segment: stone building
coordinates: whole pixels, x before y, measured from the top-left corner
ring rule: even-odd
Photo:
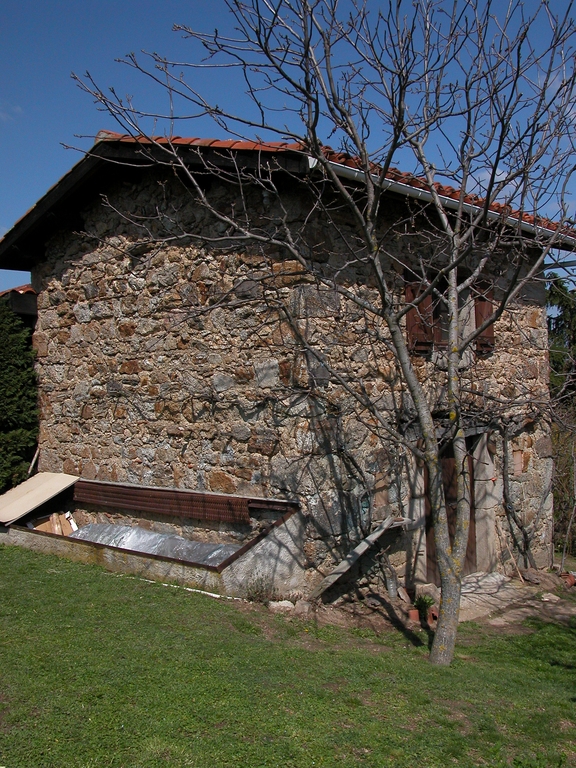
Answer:
[[[349,264],[348,222],[343,213],[337,230],[322,215],[322,205],[311,209],[309,194],[301,182],[310,171],[310,161],[297,146],[182,140],[172,142],[183,164],[179,171],[155,161],[131,138],[102,133],[93,149],[21,219],[0,243],[0,268],[30,269],[39,304],[35,333],[40,409],[39,471],[68,473],[89,480],[299,501],[305,518],[303,592],[391,513],[411,522],[385,535],[379,545],[408,585],[434,578],[434,551],[427,512],[425,472],[404,448],[390,440],[363,398],[415,444],[420,436],[384,329],[354,303],[302,270],[299,262],[279,247],[271,228],[283,216],[319,265],[325,262],[350,290],[373,291],[361,259]],[[550,562],[552,533],[551,446],[545,414],[548,376],[547,339],[543,286],[536,282],[472,345],[461,369],[470,393],[469,442],[474,494],[468,571],[506,569],[509,549],[522,539],[521,525],[529,531],[532,556],[540,567]],[[413,178],[397,173],[391,181],[381,227],[390,232],[389,269],[396,270],[400,289],[411,299],[417,290],[414,254],[431,247],[431,235],[417,214],[410,228],[405,223],[418,186]],[[444,382],[442,319],[431,306],[405,317],[416,369],[438,411],[443,408]],[[238,168],[254,170],[263,161],[282,191],[281,212],[264,184],[238,185]],[[262,245],[234,240],[224,217],[234,208],[265,234]],[[204,527],[174,517],[169,524],[183,535],[246,536],[228,524]],[[481,322],[492,296],[478,294],[463,305],[470,325]],[[377,577],[375,558],[361,563],[360,584]],[[194,201],[201,192],[223,216],[220,220]],[[334,155],[334,161],[350,179],[354,171],[348,157]],[[187,176],[201,160],[193,191]],[[445,456],[446,485],[450,494],[450,455]],[[505,509],[513,506],[516,524]],[[262,523],[252,519],[252,533]]]

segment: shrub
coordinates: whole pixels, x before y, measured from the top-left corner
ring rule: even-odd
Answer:
[[[26,479],[28,467],[34,455],[38,432],[37,391],[33,365],[34,355],[30,341],[31,332],[10,308],[6,300],[0,300],[0,494]]]
[[[427,619],[429,609],[435,604],[435,600],[429,595],[423,594],[418,596],[414,602],[414,607],[418,610],[421,621],[426,621]]]
[[[277,594],[270,577],[260,574],[256,574],[247,582],[245,589],[245,599],[266,605],[271,601],[277,599]]]

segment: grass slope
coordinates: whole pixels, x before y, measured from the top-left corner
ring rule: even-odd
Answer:
[[[9,768],[149,768],[158,766],[324,768],[507,765],[523,768],[575,765],[576,701],[576,627],[534,624],[528,632],[504,635],[469,624],[461,630],[457,659],[450,669],[436,668],[427,663],[427,643],[398,634],[375,635],[276,618],[260,607],[251,608],[108,573],[103,570],[0,545],[0,765]]]

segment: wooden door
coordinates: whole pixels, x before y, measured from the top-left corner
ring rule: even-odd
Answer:
[[[442,464],[443,480],[447,509],[450,542],[453,544],[456,522],[457,484],[455,468],[455,460],[452,453],[445,452],[441,460]],[[427,567],[427,582],[439,585],[440,581],[433,529],[433,524],[429,500],[428,483],[428,478],[426,475],[426,545]],[[476,533],[474,499],[473,490],[474,486],[473,461],[470,452],[468,457],[471,486],[471,514],[468,541],[464,569],[464,575],[473,573],[477,570],[476,557]]]

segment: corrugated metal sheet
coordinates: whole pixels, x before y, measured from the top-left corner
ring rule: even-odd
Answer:
[[[247,497],[230,496],[174,489],[145,487],[95,481],[79,480],[74,487],[74,501],[106,507],[190,518],[215,522],[226,522],[236,524],[249,524],[251,510],[264,509],[281,512],[294,510],[299,506],[294,502],[285,502],[277,500],[251,499]]]

